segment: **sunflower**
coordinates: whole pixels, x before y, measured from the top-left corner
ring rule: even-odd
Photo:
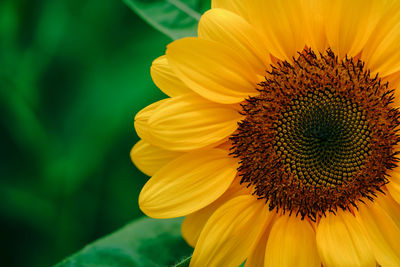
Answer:
[[[143,188],[139,197],[140,208],[147,215],[156,218],[185,217],[182,226],[183,237],[194,249],[190,266],[237,266],[245,262],[245,266],[400,266],[400,171],[397,167],[400,136],[398,132],[400,113],[398,109],[400,77],[400,5],[399,1],[365,0],[213,0],[211,9],[200,18],[197,38],[185,38],[169,43],[165,54],[154,61],[151,70],[153,81],[169,98],[154,103],[140,111],[135,118],[135,127],[141,139],[132,149],[131,158],[138,168],[151,177]]]

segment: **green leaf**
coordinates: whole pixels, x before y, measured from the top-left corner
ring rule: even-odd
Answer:
[[[190,262],[191,258],[191,256],[190,256],[186,258],[181,261],[174,266],[175,267],[189,267]]]
[[[160,220],[145,218],[141,218],[114,233],[95,242],[87,246],[77,253],[56,265],[57,267],[82,266],[98,267],[103,266],[133,266],[137,267],[144,266],[148,267],[155,266],[171,266],[179,260],[192,253],[192,249],[188,246],[182,238],[180,232],[181,218],[174,219]],[[182,265],[186,260],[175,266],[188,266]]]
[[[198,0],[191,0],[187,1],[177,0],[124,0],[125,3],[135,11],[138,15],[155,28],[174,40],[184,37],[197,35],[197,25],[202,12],[207,9],[210,1]]]

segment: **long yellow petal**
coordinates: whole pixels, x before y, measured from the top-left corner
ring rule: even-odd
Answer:
[[[265,255],[266,247],[270,232],[274,223],[274,221],[277,215],[275,214],[271,214],[266,223],[263,230],[255,244],[250,255],[248,257],[245,264],[245,267],[264,267],[265,259]]]
[[[390,183],[386,185],[387,188],[393,198],[400,204],[400,179],[392,179]]]
[[[141,140],[135,144],[135,145],[132,149],[130,155],[133,162],[137,167],[139,169],[144,173],[150,176],[154,175],[157,170],[161,169],[165,165],[182,154],[183,153],[163,149],[150,144],[142,140]]]
[[[368,205],[359,205],[360,221],[368,234],[370,245],[377,261],[382,266],[400,266],[400,227],[393,218],[387,206],[380,203],[382,201],[386,202],[386,195],[378,194],[379,201],[375,200],[373,203],[369,202]]]
[[[148,106],[144,108],[136,114],[134,122],[134,126],[137,133],[140,138],[146,140],[151,140],[151,135],[149,131],[148,123],[149,117],[153,114],[155,109],[165,102],[169,100],[168,99],[164,99],[153,103]]]
[[[263,45],[262,38],[248,22],[241,17],[234,13],[223,9],[212,9],[208,11],[201,17],[198,28],[198,37],[209,40],[216,41],[229,46],[249,61],[256,73],[264,77],[267,68],[271,63],[269,54],[267,48]]]
[[[272,227],[268,240],[265,253],[265,267],[283,267],[287,266],[306,267],[321,266],[321,265],[316,246],[314,230],[308,221],[292,216],[284,215],[277,219]]]
[[[244,185],[239,183],[240,178],[238,176],[228,190],[220,197],[215,201],[202,209],[190,214],[185,217],[181,227],[182,231],[182,235],[185,240],[194,248],[196,244],[201,232],[205,225],[207,221],[216,210],[225,203],[231,199],[240,195],[251,195],[252,191]]]
[[[211,5],[212,8],[219,8],[228,10],[233,12],[239,15],[245,19],[249,21],[250,21],[250,17],[246,15],[250,14],[249,13],[249,8],[252,7],[248,5],[252,3],[252,0],[248,1],[232,0],[212,0]]]
[[[229,10],[236,13],[246,19],[251,24],[265,37],[263,40],[268,48],[269,52],[279,59],[289,60],[305,47],[306,43],[306,31],[304,25],[304,15],[301,11],[302,9],[300,1],[284,0],[248,0],[244,1],[240,0],[214,0],[212,4],[212,8],[221,8]],[[315,14],[306,14],[312,16]]]
[[[386,185],[386,187],[390,193],[394,200],[395,199],[400,205],[400,174],[398,169],[395,169],[395,170],[391,172],[390,178],[390,182]]]
[[[325,18],[324,1],[318,0],[300,0],[301,4],[301,10],[298,11],[303,13],[305,33],[306,45],[314,50],[322,53],[325,52],[328,47],[327,38],[325,32]]]
[[[162,90],[166,94],[171,97],[177,96],[185,94],[192,92],[176,75],[171,68],[165,55],[163,55],[153,61],[151,68],[151,76],[154,82],[160,90]]]
[[[238,266],[245,260],[250,253],[258,237],[261,232],[266,221],[271,214],[266,206],[264,201],[260,200],[251,195],[244,195],[232,199],[217,210],[207,222],[196,245],[190,265],[191,267],[204,266],[210,267],[229,266]]]
[[[368,41],[363,51],[362,58],[366,63],[366,66],[370,69],[372,74],[379,73],[381,77],[389,75],[399,71],[400,69],[400,55],[398,45],[400,41],[400,1],[392,1],[392,4],[388,4],[385,12],[378,24],[370,39]]]
[[[341,0],[332,1],[324,0],[324,8],[326,31],[328,42],[331,49],[341,58],[345,57],[345,55],[352,56],[356,56],[364,47],[367,41],[370,37],[375,38],[372,33],[383,14],[383,5],[381,0],[351,0],[353,1]]]
[[[148,141],[157,146],[170,150],[188,151],[212,145],[217,143],[229,136],[236,130],[238,121],[242,118],[238,111],[230,107],[211,102],[194,94],[190,94],[172,98],[158,106],[154,111],[148,121],[148,127],[152,138]]]
[[[400,205],[390,196],[392,195],[385,193],[387,194],[383,197],[378,198],[375,200],[387,213],[391,218],[396,225],[400,228]]]
[[[214,102],[230,104],[241,102],[250,95],[256,95],[257,91],[255,89],[259,79],[250,64],[239,54],[230,47],[214,41],[196,38],[185,38],[173,42],[168,45],[166,53],[169,62],[177,76],[193,90],[202,96]]]
[[[375,267],[376,263],[375,258],[369,244],[369,242],[366,234],[357,220],[350,212],[340,210],[336,212],[336,215],[328,213],[326,217],[321,219],[316,231],[316,237],[319,254],[324,265],[329,267],[334,266],[340,267],[345,266],[355,266],[365,267],[370,266]]]
[[[159,218],[168,218],[184,216],[200,209],[210,204],[223,194],[229,188],[237,173],[237,160],[229,157],[226,151],[218,149],[211,149],[209,150],[192,152],[184,155],[172,161],[162,168],[146,183],[141,192],[139,198],[139,205],[142,211],[150,217]]]

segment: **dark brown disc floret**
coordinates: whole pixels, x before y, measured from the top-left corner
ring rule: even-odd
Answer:
[[[394,168],[397,162],[395,146],[399,141],[398,128],[400,114],[398,110],[390,106],[393,100],[393,90],[376,75],[372,77],[362,61],[350,58],[339,61],[331,50],[317,56],[312,50],[305,50],[292,62],[278,62],[267,74],[264,82],[259,84],[259,95],[248,99],[242,103],[242,113],[246,118],[239,123],[238,129],[230,138],[232,142],[232,154],[240,159],[239,173],[242,178],[241,182],[254,187],[254,194],[268,203],[270,210],[287,211],[313,220],[329,212],[334,212],[339,208],[352,211],[359,201],[372,200],[388,181],[386,176],[387,170]]]

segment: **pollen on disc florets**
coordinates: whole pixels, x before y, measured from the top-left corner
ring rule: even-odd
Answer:
[[[358,201],[372,200],[387,182],[386,171],[396,166],[397,159],[394,147],[400,140],[397,131],[400,115],[399,111],[391,107],[394,92],[377,76],[371,77],[370,72],[364,69],[364,63],[351,57],[340,62],[331,50],[317,56],[313,51],[308,49],[303,51],[293,62],[279,62],[267,73],[265,81],[259,84],[259,95],[248,99],[242,103],[242,113],[246,118],[239,123],[238,130],[230,137],[232,144],[232,154],[240,159],[239,173],[242,178],[241,182],[254,187],[254,194],[268,203],[270,210],[294,213],[314,220],[328,212],[335,212],[338,208],[350,210],[357,205]]]

